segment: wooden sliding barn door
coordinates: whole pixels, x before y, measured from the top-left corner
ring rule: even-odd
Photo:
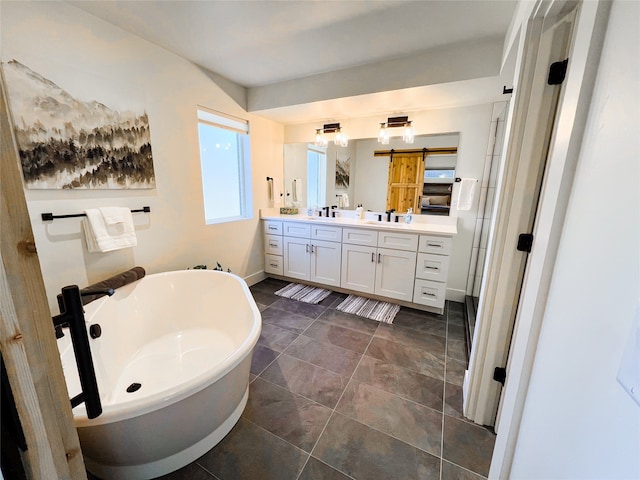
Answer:
[[[394,153],[392,152],[390,156],[386,210],[394,209],[398,212],[404,212],[411,208],[418,213],[421,211],[421,198],[423,193],[425,162],[425,156],[424,152],[407,153]]]

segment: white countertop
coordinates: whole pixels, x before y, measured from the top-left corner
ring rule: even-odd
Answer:
[[[278,211],[270,209],[266,211],[261,211],[261,219],[266,220],[272,220],[311,223],[320,223],[345,227],[354,227],[381,230],[394,230],[413,233],[437,235],[451,237],[457,235],[456,218],[449,218],[450,222],[445,223],[435,220],[431,222],[420,217],[419,221],[414,220],[411,224],[405,225],[401,217],[398,222],[377,221],[370,217],[376,218],[377,213],[367,212],[367,218],[363,219],[357,219],[344,216],[339,216],[335,218],[329,217],[309,216],[305,214],[287,215],[278,213]]]

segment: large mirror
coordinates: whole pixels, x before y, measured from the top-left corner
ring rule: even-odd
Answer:
[[[400,138],[391,138],[389,144],[383,146],[374,138],[352,139],[346,147],[337,146],[332,142],[325,148],[306,143],[285,144],[284,149],[284,193],[288,201],[299,206],[317,207],[332,206],[354,210],[360,203],[365,210],[384,211],[392,208],[399,212],[404,212],[410,204],[416,214],[449,215],[452,188],[455,178],[459,132],[445,134],[416,136],[413,144],[408,145]],[[402,154],[404,165],[396,174],[390,168],[390,157],[388,153],[392,150],[396,159],[403,152],[415,152]],[[404,180],[398,181],[397,175],[405,174],[408,170],[414,186],[406,187],[410,183]],[[400,192],[395,186],[402,185]]]

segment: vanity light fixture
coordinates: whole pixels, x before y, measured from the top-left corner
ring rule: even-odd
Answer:
[[[402,127],[403,131],[402,137],[405,143],[412,144],[414,141],[414,132],[411,121],[409,121],[407,116],[403,116],[401,117],[389,117],[386,122],[380,123],[380,129],[378,135],[378,142],[382,144],[388,144],[390,139],[389,128]]]
[[[339,123],[333,123],[331,124],[324,124],[322,129],[316,129],[315,145],[321,147],[326,147],[328,144],[328,140],[325,134],[330,133],[335,133],[334,142],[336,146],[340,146],[344,147],[348,146],[348,138],[346,134],[342,129]]]

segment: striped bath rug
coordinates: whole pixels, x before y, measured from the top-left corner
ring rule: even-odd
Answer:
[[[276,292],[274,294],[287,298],[311,304],[316,304],[322,301],[332,293],[331,290],[324,289],[296,283],[291,283]]]
[[[382,322],[391,324],[396,315],[400,309],[400,306],[391,303],[380,301],[370,299],[354,295],[350,295],[336,307],[338,310]]]

